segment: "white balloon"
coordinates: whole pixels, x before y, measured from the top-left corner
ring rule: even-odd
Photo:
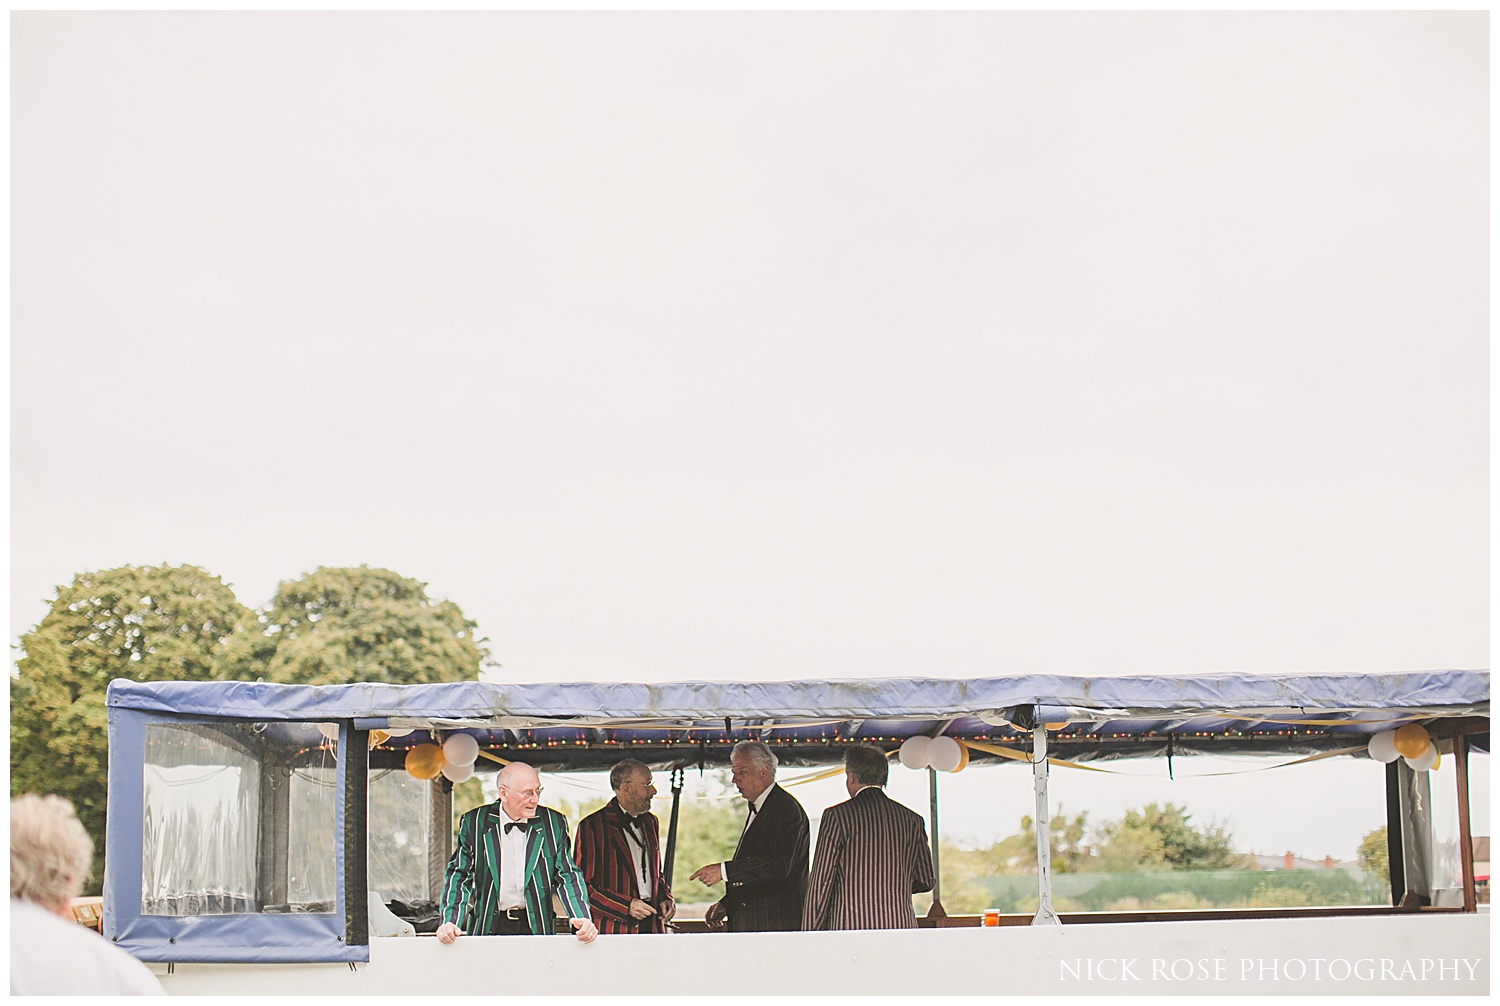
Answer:
[[[908,738],[902,744],[899,751],[899,759],[904,766],[911,769],[920,769],[928,767],[928,752],[931,738],[919,735]]]
[[[952,772],[957,769],[962,759],[962,750],[956,740],[950,737],[940,736],[931,740],[927,750],[928,760],[931,767],[939,771]]]
[[[415,727],[406,727],[402,728],[388,727],[385,731],[389,737],[394,738],[403,737],[409,735],[414,731]]]
[[[454,783],[460,783],[472,776],[474,772],[473,764],[457,765],[446,763],[441,770],[442,775]]]
[[[1367,749],[1371,758],[1382,763],[1390,763],[1400,757],[1394,746],[1395,731],[1387,730],[1372,735],[1368,743]]]
[[[478,756],[479,746],[477,741],[472,735],[465,733],[456,733],[447,738],[442,745],[445,759],[447,763],[455,765],[465,765],[472,766]]]
[[[1436,747],[1429,742],[1428,749],[1417,759],[1406,758],[1405,760],[1409,767],[1418,772],[1425,772],[1431,769],[1437,762],[1438,754]]]
[[[338,739],[339,731],[338,725],[333,723],[317,723],[317,730],[327,739],[336,741]]]

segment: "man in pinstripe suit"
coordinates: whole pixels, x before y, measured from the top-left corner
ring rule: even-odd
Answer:
[[[447,867],[440,908],[443,921],[436,932],[439,941],[448,945],[466,932],[482,935],[549,934],[555,932],[552,896],[557,895],[579,940],[587,944],[597,936],[582,875],[571,856],[566,819],[555,810],[537,805],[542,789],[537,771],[522,763],[510,763],[497,774],[498,801],[467,812],[460,819],[456,847]]]
[[[911,895],[932,890],[935,875],[922,817],[887,797],[883,790],[888,777],[888,761],[877,748],[855,744],[845,754],[846,786],[851,800],[829,807],[823,814],[804,907],[803,928],[807,930],[833,930],[917,928]]]
[[[710,887],[722,881],[726,883],[726,895],[707,910],[705,920],[711,928],[720,929],[727,923],[730,932],[798,931],[808,874],[809,827],[806,813],[795,798],[774,782],[777,759],[767,744],[758,741],[741,741],[731,750],[731,779],[749,804],[747,822],[733,857],[725,862],[705,865],[690,877]]]

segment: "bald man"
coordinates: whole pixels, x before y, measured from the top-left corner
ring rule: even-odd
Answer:
[[[572,857],[566,819],[554,809],[538,806],[542,788],[537,772],[526,764],[510,763],[497,774],[498,801],[467,812],[460,819],[456,848],[447,866],[440,908],[443,921],[435,933],[441,943],[450,944],[465,933],[484,935],[551,934],[555,932],[552,898],[556,894],[579,941],[590,943],[599,932],[591,917],[584,877]]]

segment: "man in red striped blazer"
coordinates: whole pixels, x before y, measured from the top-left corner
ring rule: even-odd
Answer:
[[[616,795],[607,806],[580,821],[575,844],[575,858],[584,875],[589,893],[590,908],[602,934],[644,933],[662,933],[676,911],[667,880],[661,873],[658,820],[650,811],[651,801],[656,792],[648,765],[630,758],[614,765],[609,780]]]
[[[833,930],[917,928],[911,896],[933,889],[934,873],[923,818],[885,795],[883,789],[888,777],[888,760],[877,748],[855,744],[845,754],[846,786],[851,800],[829,807],[823,814],[804,905],[803,924],[804,930]]]

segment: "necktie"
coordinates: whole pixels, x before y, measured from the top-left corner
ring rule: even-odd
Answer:
[[[645,884],[650,885],[653,880],[646,847],[645,832],[642,816],[631,816],[627,814],[624,817],[624,828],[628,836],[634,840],[640,849],[640,865]],[[647,900],[654,898],[654,891],[642,889],[642,897]]]
[[[519,829],[525,832],[529,822],[507,822],[504,826],[504,832],[508,834],[513,829]]]

